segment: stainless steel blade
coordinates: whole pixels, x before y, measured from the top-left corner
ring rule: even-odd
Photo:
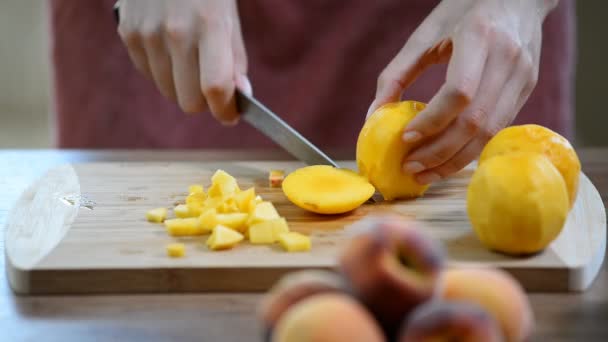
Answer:
[[[250,124],[299,160],[309,165],[330,165],[336,167],[340,167],[335,162],[314,145],[275,114],[254,98],[246,95],[237,89],[236,94],[236,98],[238,109],[241,114],[243,120]]]

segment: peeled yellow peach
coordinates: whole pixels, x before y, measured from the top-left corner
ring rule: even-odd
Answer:
[[[491,249],[508,254],[528,254],[540,251],[556,238],[563,228],[568,212],[568,195],[563,177],[548,159],[543,154],[520,152],[496,156],[483,162],[475,172],[468,187],[467,198],[467,211],[473,228],[481,243]]]
[[[532,124],[507,127],[502,130],[490,140],[483,150],[478,163],[482,164],[487,160],[495,156],[520,151],[541,153],[546,156],[557,169],[564,179],[568,191],[570,207],[574,204],[578,190],[578,184],[580,175],[581,165],[575,150],[567,139],[555,132],[545,127]]]
[[[429,185],[421,185],[416,182],[412,175],[405,173],[402,169],[403,159],[411,148],[411,144],[407,144],[402,141],[402,135],[405,127],[417,114],[425,108],[425,104],[413,101],[405,101],[401,102],[386,104],[375,111],[365,123],[358,137],[356,155],[359,172],[368,179],[371,184],[381,193],[386,200],[421,196],[427,189]]]
[[[282,186],[283,191],[289,200],[296,205],[306,210],[321,214],[338,214],[354,210],[365,202],[374,194],[375,190],[373,186],[363,177],[349,170],[340,169],[324,165],[317,165],[302,168],[290,173],[284,180]]]

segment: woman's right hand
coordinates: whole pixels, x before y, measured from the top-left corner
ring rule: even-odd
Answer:
[[[118,31],[129,52],[130,57],[139,71],[154,80],[159,90],[164,96],[177,102],[183,111],[190,113],[201,112],[209,109],[218,120],[225,124],[233,124],[239,119],[234,96],[235,86],[247,93],[251,93],[251,86],[247,78],[247,58],[242,37],[236,0],[182,0],[178,1],[160,0],[122,0],[120,7],[120,22]]]

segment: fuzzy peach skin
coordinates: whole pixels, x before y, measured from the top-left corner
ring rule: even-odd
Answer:
[[[277,322],[281,317],[289,308],[308,297],[318,294],[325,293],[333,293],[346,292],[346,285],[342,277],[338,274],[334,272],[321,270],[307,270],[289,273],[281,278],[269,291],[264,297],[258,306],[257,315],[267,333],[270,334]]]
[[[530,304],[524,290],[514,278],[504,271],[492,268],[459,268],[449,269],[444,272],[442,297],[449,301],[466,301],[478,304],[490,313],[499,324],[506,341],[511,342],[525,341],[529,338],[534,324],[534,319]]]
[[[366,231],[355,236],[342,252],[339,258],[339,268],[349,282],[354,295],[360,299],[378,319],[388,336],[394,336],[403,318],[418,305],[432,298],[437,291],[444,258],[442,247],[427,237],[412,223],[396,217],[384,217],[369,221]]]
[[[343,294],[331,293],[333,294],[319,294],[305,299],[288,310],[280,319],[272,336],[272,342],[334,342],[338,341],[357,342],[380,342],[384,341],[381,330],[372,316],[363,306],[350,296]]]
[[[449,341],[472,342],[502,342],[502,334],[498,325],[492,316],[485,310],[476,304],[467,302],[452,302],[432,301],[418,307],[404,323],[397,342],[430,342]]]

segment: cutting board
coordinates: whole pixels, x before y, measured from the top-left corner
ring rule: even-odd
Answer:
[[[224,291],[264,291],[286,272],[307,268],[333,268],[337,255],[356,229],[351,224],[369,215],[391,213],[419,221],[421,229],[444,244],[449,265],[485,265],[503,268],[515,276],[528,291],[583,291],[593,281],[604,259],[606,239],[606,215],[599,194],[587,177],[582,173],[578,197],[561,234],[544,252],[529,257],[515,258],[488,251],[478,242],[471,229],[466,213],[466,188],[475,166],[471,165],[457,174],[432,186],[422,198],[389,203],[367,204],[348,214],[325,216],[309,213],[291,204],[279,189],[268,187],[267,176],[270,169],[283,169],[290,171],[303,165],[294,162],[167,163],[87,163],[61,166],[51,170],[22,194],[8,218],[6,230],[6,262],[9,281],[14,292],[27,294],[124,293]],[[255,186],[258,193],[275,204],[281,215],[287,218],[291,229],[312,235],[313,251],[302,253],[286,253],[277,246],[256,246],[244,243],[231,250],[218,252],[208,251],[204,244],[205,237],[176,239],[167,235],[163,225],[148,223],[144,217],[148,208],[169,207],[185,200],[187,185],[195,183],[209,184],[210,177],[219,167],[236,176],[242,188]],[[166,256],[165,245],[177,240],[186,243],[186,257],[175,259]],[[348,162],[341,162],[345,166],[355,166]]]

